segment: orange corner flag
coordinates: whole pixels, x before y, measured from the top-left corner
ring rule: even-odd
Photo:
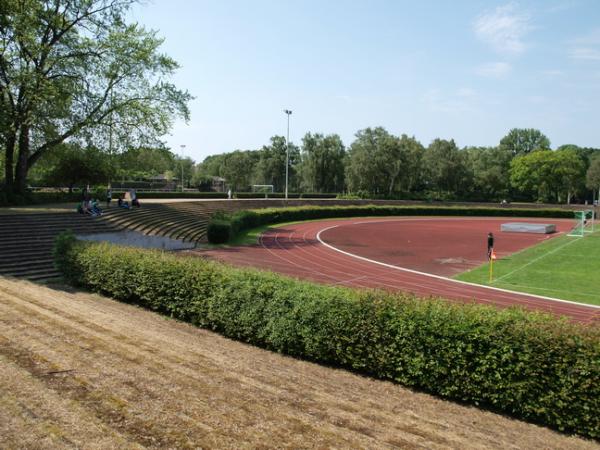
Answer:
[[[492,250],[491,255],[492,256],[490,256],[492,260],[496,260],[497,258],[496,254],[494,250]]]

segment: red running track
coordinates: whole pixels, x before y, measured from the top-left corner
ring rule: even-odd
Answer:
[[[259,245],[206,250],[195,249],[191,253],[241,266],[260,267],[296,277],[334,285],[342,285],[361,288],[381,288],[389,290],[410,292],[425,297],[434,296],[461,302],[475,302],[501,307],[518,306],[568,316],[583,323],[600,323],[600,307],[556,300],[454,281],[445,277],[480,265],[486,261],[486,238],[488,230],[494,232],[496,252],[501,258],[559,234],[570,226],[573,221],[494,218],[422,218],[404,218],[342,219],[301,223],[268,230],[261,236]],[[500,232],[500,224],[515,221],[555,223],[559,233],[548,235]]]

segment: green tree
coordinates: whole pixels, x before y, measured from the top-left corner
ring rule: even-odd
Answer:
[[[242,151],[238,150],[224,155],[219,172],[221,177],[225,178],[227,185],[234,191],[248,191],[252,182],[252,177],[257,163],[260,156],[258,152],[254,151]]]
[[[275,190],[281,192],[285,189],[286,145],[286,139],[281,136],[275,136],[271,138],[271,144],[267,146],[263,146],[259,154],[259,160],[255,167],[253,179],[255,184],[272,184]],[[299,179],[296,175],[296,168],[300,160],[300,153],[299,148],[292,143],[289,144],[289,169],[288,180],[289,190],[292,191],[299,188]]]
[[[491,200],[498,201],[504,199],[509,196],[510,182],[510,162],[512,158],[512,154],[507,150],[501,147],[469,147],[464,150],[466,154],[466,163],[468,173],[472,175],[472,180],[471,189],[473,194],[487,201]]]
[[[165,147],[156,147],[152,148],[144,147],[142,148],[131,148],[116,157],[121,173],[121,177],[131,180],[136,179],[148,179],[160,175],[164,175],[167,170],[171,170],[175,165],[175,155]]]
[[[301,161],[299,171],[301,173],[302,185],[303,190],[311,192],[341,192],[344,188],[344,169],[345,149],[340,137],[337,134],[325,136],[321,134],[314,134],[308,133],[302,138]]]
[[[190,187],[192,183],[192,179],[194,175],[194,170],[195,164],[194,160],[189,157],[185,157],[183,158],[177,155],[175,155],[171,169],[173,173],[175,178],[179,180],[180,183],[184,183],[185,187]],[[182,174],[182,168],[183,170],[183,180],[181,180]]]
[[[536,129],[521,129],[515,128],[510,130],[508,134],[501,139],[500,144],[501,149],[509,151],[514,156],[518,156],[527,154],[535,150],[542,149],[550,149],[550,141],[542,132]]]
[[[221,176],[221,168],[223,164],[226,154],[219,154],[217,155],[211,155],[205,158],[198,166],[198,176],[203,177],[208,177]]]
[[[356,135],[356,139],[351,145],[346,163],[346,178],[350,192],[357,192],[362,191],[370,194],[391,196],[405,189],[410,190],[418,177],[418,170],[423,149],[421,145],[415,138],[404,135],[399,138],[389,133],[382,127],[362,129]]]
[[[569,204],[572,195],[577,189],[584,178],[585,166],[582,160],[575,152],[570,150],[563,151],[540,150],[515,158],[511,163],[510,176],[512,185],[520,191],[534,196],[537,200],[545,202],[555,200],[560,203],[563,199]]]
[[[436,192],[445,196],[455,197],[464,191],[467,179],[466,153],[459,150],[454,141],[450,140],[435,139],[424,151],[423,160],[423,169],[429,190]]]
[[[586,173],[586,185],[589,189],[598,191],[598,199],[600,199],[600,155],[592,159],[591,163]]]
[[[43,180],[47,185],[60,187],[67,186],[70,193],[75,185],[79,184],[94,184],[105,183],[111,172],[111,168],[104,153],[96,148],[92,147],[81,148],[78,144],[68,143],[59,144],[52,154],[48,154],[48,158],[52,160],[48,162],[49,169],[45,175]]]
[[[111,141],[122,147],[152,145],[168,130],[174,117],[179,115],[187,119],[190,95],[177,89],[168,79],[178,67],[176,62],[158,50],[162,42],[153,31],[148,31],[136,24],[126,24],[126,16],[134,0],[3,0],[0,10],[0,141],[5,157],[5,189],[9,192],[24,192],[29,169],[46,153],[55,151],[61,143],[67,140],[93,141],[97,147],[112,148]]]

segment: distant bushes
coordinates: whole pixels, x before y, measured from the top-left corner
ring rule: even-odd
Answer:
[[[285,194],[279,192],[275,193],[243,192],[235,192],[234,196],[239,199],[253,199],[260,198],[281,199],[285,199]],[[333,193],[288,193],[288,199],[333,199],[337,198],[337,194]]]
[[[82,200],[82,194],[80,190],[69,193],[60,191],[52,192],[30,192],[23,196],[17,195],[8,196],[4,193],[0,191],[0,206],[15,206],[37,204],[60,203],[74,203]],[[153,198],[154,199],[171,199],[175,198],[196,199],[227,199],[227,193],[210,192],[137,192],[138,198],[143,199]],[[91,189],[91,196],[104,200],[106,193],[106,187]],[[113,198],[127,190],[113,188]]]
[[[58,192],[29,192],[24,195],[20,195],[16,194],[10,195],[0,191],[0,206],[17,206],[37,204],[58,203],[76,202],[81,200],[81,192],[74,192],[70,193],[57,191]]]
[[[227,193],[215,192],[138,192],[137,195],[140,199],[148,198],[157,199],[171,199],[175,198],[194,199],[227,199]]]
[[[475,207],[422,206],[371,205],[361,205],[357,206],[304,206],[288,208],[271,208],[256,210],[237,211],[229,214],[220,214],[209,221],[207,236],[210,243],[224,243],[242,231],[251,228],[267,224],[315,219],[366,216],[496,216],[573,218],[573,212],[569,210],[553,209],[530,209]],[[225,228],[229,228],[228,232]]]
[[[579,326],[547,315],[512,309],[504,310],[478,305],[461,305],[380,291],[361,291],[302,282],[270,273],[238,269],[197,258],[179,257],[166,253],[75,241],[71,234],[58,237],[55,249],[56,265],[70,282],[127,302],[138,304],[178,319],[218,331],[223,335],[279,352],[352,369],[375,377],[391,380],[445,397],[487,407],[562,430],[596,438],[600,437],[600,328]]]

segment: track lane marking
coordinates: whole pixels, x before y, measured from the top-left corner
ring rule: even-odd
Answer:
[[[600,310],[600,306],[586,304],[550,297],[532,294],[528,294],[516,291],[489,286],[482,285],[454,279],[418,271],[389,264],[363,257],[337,248],[323,241],[321,237],[321,233],[340,226],[341,225],[334,225],[320,229],[316,236],[317,240],[323,245],[335,251],[360,260],[396,270],[454,283],[464,285],[480,288],[486,290],[493,290],[499,292],[522,296],[523,297],[529,297],[556,302],[580,306],[580,307]]]

